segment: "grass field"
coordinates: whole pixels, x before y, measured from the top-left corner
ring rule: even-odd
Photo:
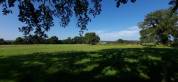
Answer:
[[[143,46],[135,45],[87,45],[83,44],[82,46],[81,44],[69,45],[71,44],[67,45],[66,44],[60,45],[62,44],[58,45],[47,45],[43,44],[45,45],[0,45],[0,56],[9,56],[22,55],[35,53],[42,52],[52,53],[53,52],[71,52],[82,51],[86,52],[97,51],[104,49],[119,48],[140,48]]]
[[[98,82],[102,81],[109,82],[107,81],[116,82],[178,82],[178,49],[171,48],[167,47],[159,46],[155,48],[145,48],[139,45],[123,45],[118,45],[0,45],[0,82]]]

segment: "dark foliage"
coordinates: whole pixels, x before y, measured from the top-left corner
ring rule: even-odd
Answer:
[[[0,45],[2,44],[6,44],[5,43],[4,39],[0,38]]]
[[[18,6],[19,10],[19,16],[18,14],[19,21],[23,22],[26,25],[18,29],[26,35],[30,34],[30,32],[34,32],[35,34],[36,35],[40,37],[42,36],[46,36],[45,32],[50,30],[49,29],[54,25],[54,17],[58,19],[60,19],[60,21],[59,21],[62,27],[66,27],[69,23],[70,22],[72,17],[75,16],[77,20],[77,26],[80,27],[81,31],[81,32],[86,29],[86,26],[91,19],[91,17],[95,17],[95,16],[100,14],[101,10],[101,1],[103,0],[0,0],[0,5],[3,9],[2,12],[5,16],[6,15],[12,12],[11,8],[15,6]]]
[[[15,41],[14,40],[14,44],[25,44],[25,42],[24,38],[20,37],[17,37]]]
[[[2,39],[4,38],[0,38],[0,45],[8,45],[13,43],[13,41],[7,40]]]
[[[124,43],[124,40],[122,39],[118,39],[117,42],[120,43]]]
[[[166,45],[168,45],[172,39],[174,40],[178,38],[177,36],[178,30],[177,23],[178,19],[178,15],[177,12],[173,14],[172,13],[172,17],[170,14],[170,10],[168,9],[163,9],[165,10],[160,10],[147,14],[144,20],[144,21],[139,24],[139,28],[142,30],[140,31],[141,39],[140,37],[141,42],[146,43],[150,42],[155,43],[160,43]]]
[[[125,44],[139,44],[140,42],[136,40],[127,40],[119,39],[116,41],[111,43],[115,43],[118,44],[116,43]]]
[[[100,37],[97,35],[95,34],[97,33],[91,32],[90,33],[86,33],[84,37],[84,40],[86,44],[90,44],[94,45],[98,43],[100,41]]]
[[[18,6],[19,12],[18,17],[19,21],[20,21],[25,24],[23,27],[19,28],[20,31],[24,33],[24,35],[28,35],[32,32],[33,32],[39,37],[46,36],[45,32],[50,30],[51,27],[54,26],[54,17],[60,20],[60,24],[62,27],[66,27],[69,23],[70,22],[72,17],[75,16],[77,20],[77,26],[82,30],[79,32],[83,33],[83,30],[85,30],[87,26],[88,22],[90,22],[92,18],[100,14],[102,10],[101,8],[102,4],[102,0],[0,0],[0,5],[2,8],[2,13],[5,15],[12,13],[11,7]],[[118,8],[120,5],[121,4],[125,4],[129,1],[127,0],[116,0],[117,6]],[[135,2],[137,0],[130,0],[131,2]]]
[[[73,42],[76,44],[81,44],[86,43],[84,41],[84,37],[80,36],[76,36],[73,38]]]
[[[43,38],[36,35],[32,35],[21,37],[17,37],[15,41],[12,41],[13,44],[95,44],[99,42],[100,41],[99,36],[97,36],[94,32],[94,36],[93,33],[87,33],[85,34],[88,36],[75,36],[74,38],[68,37],[68,38],[63,40],[59,40],[57,36],[53,36],[49,38],[47,38],[43,37]],[[5,42],[2,38],[2,41],[0,41],[0,44],[5,44],[6,40]],[[87,35],[89,34],[89,36]],[[90,35],[91,34],[93,35]]]
[[[46,43],[51,44],[58,44],[59,42],[58,37],[57,36],[54,36],[50,37],[49,40],[48,38]]]

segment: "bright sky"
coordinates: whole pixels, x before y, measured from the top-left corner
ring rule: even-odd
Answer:
[[[101,14],[92,20],[93,21],[89,23],[88,27],[88,31],[84,31],[87,32],[95,32],[100,36],[101,40],[109,41],[113,41],[119,39],[119,38],[129,40],[139,40],[139,30],[137,26],[139,22],[143,21],[144,20],[144,16],[150,12],[161,9],[169,8],[171,6],[167,3],[171,0],[137,0],[137,2],[133,4],[132,3],[126,4],[128,5],[123,5],[119,8],[116,8],[115,2],[114,1],[116,0],[103,0],[103,10]],[[13,13],[15,14],[11,14],[7,16],[2,16],[4,15],[0,14],[0,38],[3,38],[7,40],[12,40],[19,36],[22,36],[22,33],[18,31],[18,27],[20,27],[23,25],[20,21],[19,23],[16,12]],[[49,36],[53,36],[53,35],[57,36],[61,39],[66,39],[64,38],[78,36],[79,34],[79,28],[76,27],[75,21],[71,21],[70,26],[69,24],[67,28],[60,27],[60,26],[58,23],[59,21],[54,22],[56,23],[54,27],[52,27],[50,31],[48,33]]]

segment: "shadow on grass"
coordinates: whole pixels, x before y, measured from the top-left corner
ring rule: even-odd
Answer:
[[[79,52],[57,53],[38,53],[21,56],[5,57],[0,57],[0,82],[100,82],[104,81],[109,82],[107,81],[116,82],[178,82],[178,49],[172,49],[150,48],[120,48],[118,49],[113,49],[103,50],[96,52]]]

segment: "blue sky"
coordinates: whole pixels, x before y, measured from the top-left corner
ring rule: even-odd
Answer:
[[[88,30],[84,32],[95,32],[100,36],[101,40],[113,41],[118,39],[120,38],[128,40],[139,40],[139,30],[137,26],[139,22],[143,21],[144,20],[144,16],[150,12],[161,9],[169,8],[171,6],[167,3],[171,0],[137,0],[137,2],[133,4],[131,3],[124,5],[120,6],[122,7],[116,8],[116,6],[114,0],[103,0],[103,6],[101,15],[98,16],[91,21],[88,26]],[[23,25],[22,23],[18,21],[17,15],[17,11],[15,11],[14,14],[11,14],[7,16],[2,16],[4,15],[0,14],[0,38],[3,38],[7,40],[12,40],[19,36],[22,36],[22,33],[18,31],[18,27],[22,26]],[[58,21],[54,22],[56,23],[55,26],[51,28],[51,29],[48,33],[49,36],[53,36],[54,35],[59,37],[59,39],[64,39],[68,37],[73,37],[79,35],[79,30],[81,30],[77,27],[76,26],[75,21],[71,21],[71,23],[65,28],[59,26]]]

